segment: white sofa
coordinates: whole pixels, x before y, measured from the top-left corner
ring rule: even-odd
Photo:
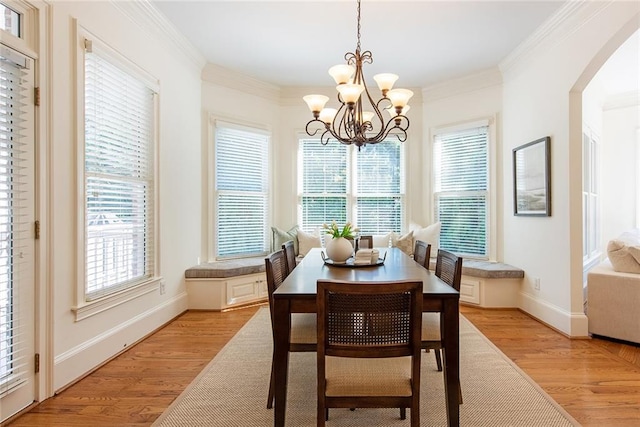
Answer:
[[[606,259],[588,272],[588,283],[587,314],[590,334],[628,341],[640,344],[640,274],[614,271],[610,261]]]

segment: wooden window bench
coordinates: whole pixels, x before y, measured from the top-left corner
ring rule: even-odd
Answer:
[[[190,268],[185,271],[185,279],[188,297],[189,309],[200,310],[215,310],[220,311],[231,308],[261,302],[266,302],[268,298],[264,257],[254,257],[233,260],[204,263]]]
[[[241,259],[200,264],[185,270],[185,279],[188,295],[189,309],[202,310],[222,310],[245,305],[268,301],[264,257],[254,257]],[[518,306],[520,288],[524,277],[524,271],[504,263],[472,260],[463,260],[460,302],[487,308],[513,308]],[[432,259],[430,269],[435,272],[435,259]]]

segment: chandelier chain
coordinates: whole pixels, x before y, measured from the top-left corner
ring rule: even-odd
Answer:
[[[358,0],[357,5],[357,45],[356,52],[360,52],[361,50],[361,2],[362,1]]]

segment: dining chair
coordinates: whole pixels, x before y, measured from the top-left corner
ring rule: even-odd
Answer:
[[[431,245],[421,240],[416,240],[415,242],[413,255],[416,262],[428,270],[429,270],[429,266],[431,249]]]
[[[436,361],[438,371],[442,371],[442,364],[441,351],[443,347],[441,338],[440,319],[440,313],[425,312],[422,316],[422,340],[421,347],[427,351],[434,350]],[[435,275],[459,292],[461,280],[463,258],[445,250],[439,249],[437,254]],[[459,400],[462,404],[462,396],[460,386],[459,387]]]
[[[410,408],[411,427],[420,426],[420,343],[423,282],[400,281],[394,282],[354,282],[317,280],[318,339],[317,368],[317,426],[324,426],[330,408],[401,408],[401,419],[405,414],[406,408]]]
[[[291,315],[291,332],[290,337],[289,352],[316,352],[317,343],[317,316],[313,313],[295,313]],[[282,283],[287,275],[286,257],[284,249],[272,253],[265,258],[265,262],[269,304],[273,338],[275,343],[275,336],[273,327],[274,321],[274,312],[273,293]],[[267,408],[271,409],[274,401],[275,383],[275,375],[272,355],[272,362],[268,395]]]
[[[286,275],[285,277],[289,275],[293,270],[296,266],[296,261],[295,248],[293,240],[289,240],[282,244],[282,249],[285,254],[286,263],[285,264],[287,268]]]

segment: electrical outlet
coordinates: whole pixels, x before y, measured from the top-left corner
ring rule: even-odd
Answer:
[[[161,295],[165,294],[166,290],[166,285],[164,281],[161,281],[159,287],[160,293]]]
[[[540,290],[540,278],[536,278],[538,277],[534,278],[534,289],[538,291]]]

